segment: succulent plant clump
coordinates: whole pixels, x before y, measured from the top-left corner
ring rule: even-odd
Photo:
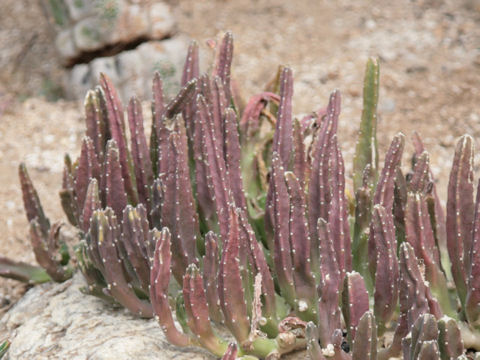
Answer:
[[[364,105],[353,167],[353,186],[348,197],[344,162],[337,135],[341,106],[340,91],[332,92],[325,110],[296,120],[292,111],[293,75],[291,68],[281,67],[272,90],[252,97],[244,107],[231,83],[233,36],[228,32],[217,45],[215,61],[210,74],[200,74],[197,44],[190,45],[179,94],[169,102],[165,101],[160,77],[156,74],[153,81],[152,128],[147,142],[140,101],[133,97],[127,107],[128,137],[122,105],[112,83],[102,74],[99,86],[87,94],[85,102],[86,133],[79,158],[73,163],[67,155],[60,200],[69,220],[78,229],[80,240],[75,251],[78,266],[88,283],[86,291],[121,305],[141,317],[156,317],[168,340],[178,346],[198,345],[225,359],[277,359],[289,352],[306,348],[311,359],[387,359],[401,356],[405,359],[467,359],[480,350],[480,190],[474,200],[473,167],[473,139],[466,134],[458,141],[450,177],[446,211],[442,208],[430,168],[428,155],[418,134],[413,135],[414,151],[411,171],[404,175],[401,164],[406,136],[395,135],[387,152],[383,166],[379,166],[376,133],[379,74],[379,63],[372,58],[367,63],[364,87]],[[72,274],[66,254],[57,244],[58,225],[50,226],[23,165],[20,172],[27,216],[31,222],[33,246],[40,264],[52,279],[60,282]],[[225,338],[219,328],[231,333],[231,338]]]

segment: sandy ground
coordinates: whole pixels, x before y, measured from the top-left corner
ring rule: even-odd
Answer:
[[[234,74],[244,96],[248,97],[260,91],[273,76],[279,63],[292,66],[296,78],[294,110],[296,114],[307,113],[325,105],[330,92],[337,88],[343,92],[343,105],[339,135],[348,169],[354,149],[355,135],[361,112],[362,80],[366,59],[370,56],[379,56],[381,65],[379,124],[379,140],[382,154],[395,133],[402,130],[409,138],[413,130],[420,132],[431,154],[431,162],[438,179],[440,193],[444,195],[455,141],[462,133],[480,136],[480,6],[474,0],[376,1],[339,1],[203,0],[169,1],[175,8],[180,30],[203,44],[222,30],[231,29],[235,36]],[[17,177],[18,164],[25,160],[49,216],[53,220],[64,220],[58,197],[64,152],[77,155],[83,131],[81,102],[67,101],[47,102],[46,98],[54,98],[63,72],[56,60],[48,24],[35,2],[24,0],[2,0],[0,7],[0,244],[2,254],[21,260],[34,262],[29,246],[27,229]],[[0,280],[0,310],[5,310],[26,288],[12,281]],[[406,155],[411,153],[411,144],[407,145]]]

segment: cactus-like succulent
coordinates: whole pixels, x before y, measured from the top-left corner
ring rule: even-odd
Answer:
[[[128,137],[123,107],[110,80],[102,74],[100,87],[88,93],[85,101],[86,135],[79,158],[73,163],[66,157],[61,200],[69,221],[79,229],[81,240],[76,249],[78,264],[87,281],[89,292],[115,302],[144,317],[156,316],[168,340],[177,346],[198,345],[225,359],[244,358],[278,359],[286,353],[307,347],[311,359],[385,359],[402,356],[406,359],[456,358],[480,349],[480,195],[473,199],[473,138],[462,136],[457,147],[449,184],[446,218],[438,198],[429,165],[429,158],[418,135],[414,137],[415,152],[412,171],[405,176],[400,167],[406,137],[396,134],[387,152],[383,166],[379,166],[376,139],[376,115],[379,75],[378,61],[369,59],[365,80],[363,113],[353,169],[353,198],[347,199],[344,162],[336,134],[342,104],[340,92],[334,90],[324,111],[297,121],[292,115],[293,74],[290,68],[281,68],[273,91],[255,95],[242,109],[231,86],[232,35],[228,33],[220,41],[211,74],[200,75],[197,44],[190,45],[180,92],[170,103],[165,101],[159,76],[154,77],[150,142],[145,134],[140,103],[134,97],[127,106]],[[29,189],[26,202],[27,214],[43,237],[50,232],[36,195]],[[52,279],[62,263],[53,261],[43,264]],[[225,327],[234,339],[223,337],[217,326]],[[51,261],[54,248],[46,247]],[[450,264],[444,263],[448,252]]]
[[[24,207],[30,226],[30,239],[35,257],[40,267],[21,262],[14,261],[2,256],[0,258],[0,276],[14,279],[32,284],[36,284],[52,280],[60,282],[67,280],[72,276],[72,268],[68,265],[70,257],[67,246],[63,240],[60,233],[61,223],[55,223],[51,225],[42,208],[39,197],[33,185],[24,164],[19,165],[19,175],[23,196]]]

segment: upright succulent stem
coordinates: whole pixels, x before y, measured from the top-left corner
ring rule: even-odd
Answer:
[[[371,170],[372,181],[373,185],[376,181],[378,166],[378,152],[376,135],[377,123],[377,108],[379,92],[379,66],[378,59],[370,58],[367,62],[364,82],[363,95],[363,108],[358,141],[356,146],[356,150],[353,162],[353,169],[354,173],[353,178],[355,191],[362,186],[362,178],[366,167],[369,166]]]
[[[465,309],[468,322],[477,329],[480,329],[480,181],[477,190],[477,194],[475,210],[475,217],[472,242],[471,247],[471,255],[470,262],[467,267],[467,282],[468,286]]]
[[[240,271],[239,253],[240,249],[238,227],[238,218],[234,209],[230,207],[230,214],[229,235],[225,242],[219,269],[219,282],[218,287],[220,302],[226,325],[240,344],[247,340],[249,332],[249,324],[243,286]]]
[[[470,136],[466,135],[458,141],[453,162],[448,188],[447,215],[446,221],[447,231],[447,245],[452,268],[452,273],[455,283],[458,295],[464,309],[465,304],[465,299],[467,295],[467,274],[470,263],[474,217],[475,211],[473,196],[474,189],[473,178],[473,140]]]
[[[369,298],[364,281],[360,274],[356,272],[350,272],[352,273],[347,273],[344,282],[342,297],[342,304],[343,316],[347,327],[349,341],[351,345],[354,338],[355,339],[356,332],[362,318],[369,309]]]
[[[310,232],[311,242],[311,259],[313,272],[316,272],[319,267],[319,244],[320,238],[317,232],[317,224],[319,217],[328,221],[328,205],[331,199],[329,189],[329,162],[332,142],[331,138],[335,135],[340,111],[340,93],[335,90],[330,96],[326,117],[321,126],[314,143],[312,151],[312,164],[307,202],[308,210],[308,221]]]
[[[191,339],[176,328],[169,303],[168,294],[168,289],[172,272],[170,267],[172,254],[170,249],[171,243],[171,236],[168,228],[163,228],[161,232],[157,232],[157,242],[151,271],[150,292],[150,297],[155,314],[160,325],[168,341],[177,346],[186,346],[191,344]]]
[[[357,329],[357,333],[354,338],[352,360],[373,360],[377,359],[377,330],[374,316],[369,310],[361,317],[358,323]]]
[[[384,333],[386,325],[393,315],[398,299],[398,280],[399,272],[397,254],[397,243],[395,237],[395,232],[392,215],[386,212],[385,208],[380,205],[375,205],[372,218],[373,228],[373,235],[377,250],[376,265],[374,299],[374,309],[375,317],[379,326],[379,332]]]
[[[118,145],[119,159],[121,166],[121,172],[123,180],[125,183],[125,190],[131,203],[136,204],[138,200],[138,197],[135,186],[135,181],[131,156],[127,146],[123,106],[115,89],[109,78],[105,74],[101,74],[100,79],[100,85],[101,85],[105,95],[108,118],[108,125],[112,137]]]

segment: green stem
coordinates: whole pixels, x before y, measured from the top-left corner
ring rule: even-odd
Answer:
[[[298,338],[292,333],[285,332],[280,334],[274,339],[258,337],[251,343],[240,349],[237,356],[252,355],[262,358],[266,358],[268,355],[277,354],[280,356],[287,353],[297,350],[306,348],[307,342],[305,338]]]
[[[21,262],[17,262],[10,259],[4,257],[0,257],[0,276],[13,279],[27,283],[32,284],[39,284],[47,282],[52,281],[51,277],[47,274],[46,270],[40,267]]]

